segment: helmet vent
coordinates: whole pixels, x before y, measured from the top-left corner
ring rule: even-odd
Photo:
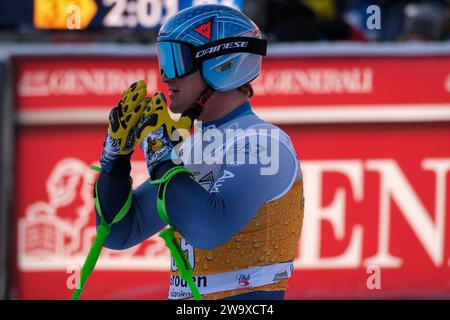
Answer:
[[[235,63],[235,61],[234,60],[230,60],[220,65],[213,70],[217,73],[221,73],[226,71],[232,68]]]

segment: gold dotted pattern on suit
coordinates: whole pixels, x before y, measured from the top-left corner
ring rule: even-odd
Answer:
[[[263,205],[256,215],[244,229],[219,247],[212,250],[205,250],[194,248],[195,263],[194,268],[194,276],[229,272],[256,266],[262,266],[294,260],[301,233],[303,218],[303,185],[301,180],[296,182],[286,194],[278,199]],[[271,291],[285,290],[287,286],[287,278],[276,283],[251,289],[248,288],[217,293],[204,296],[205,299],[217,299],[258,290]],[[176,232],[176,237],[179,244],[181,238],[180,234]],[[172,272],[171,275],[178,275],[178,272]]]

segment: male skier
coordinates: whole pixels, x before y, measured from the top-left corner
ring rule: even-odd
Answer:
[[[112,249],[126,249],[147,239],[165,227],[168,221],[175,230],[177,242],[186,255],[193,270],[194,280],[203,299],[283,299],[288,279],[293,274],[293,262],[300,237],[303,217],[303,185],[299,161],[289,137],[277,127],[260,119],[254,114],[248,101],[253,92],[249,83],[259,75],[266,45],[257,26],[240,11],[221,5],[204,5],[187,8],[174,16],[159,30],[157,45],[162,81],[168,85],[171,111],[182,115],[179,121],[172,120],[168,114],[165,97],[159,92],[147,99],[146,83],[140,80],[125,91],[119,104],[110,112],[110,123],[100,161],[102,169],[98,180],[97,191],[101,212],[110,223],[131,196],[131,203],[124,218],[113,226],[104,246]],[[145,157],[150,180],[132,190],[129,175],[131,169],[130,160],[135,144],[139,144]],[[169,299],[192,299],[192,292],[180,275],[177,267],[172,261]],[[157,208],[158,185],[149,183],[168,176],[164,198],[166,217],[160,217]],[[211,158],[194,159],[199,146],[203,152],[212,141],[221,147],[209,154]],[[192,127],[194,118],[204,123],[201,129],[187,138],[185,133]],[[270,169],[262,159],[271,149],[270,158],[275,161]],[[246,132],[228,138],[237,129]],[[187,167],[193,175],[178,169]]]

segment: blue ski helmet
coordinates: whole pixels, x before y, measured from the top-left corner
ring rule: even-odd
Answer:
[[[207,85],[215,90],[224,92],[232,90],[253,80],[259,75],[261,67],[262,57],[266,55],[267,41],[263,39],[260,31],[254,22],[241,12],[228,6],[220,5],[199,5],[182,10],[168,20],[160,29],[157,40],[158,57],[161,70],[170,80],[200,70],[202,76]]]

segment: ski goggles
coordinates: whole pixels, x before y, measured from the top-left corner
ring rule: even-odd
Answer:
[[[267,40],[247,37],[233,37],[214,41],[199,46],[195,46],[189,43],[177,41],[161,41],[157,42],[157,46],[158,56],[161,73],[164,73],[167,78],[171,80],[180,77],[190,74],[198,70],[203,61],[230,53],[251,53],[266,56],[267,44]]]

